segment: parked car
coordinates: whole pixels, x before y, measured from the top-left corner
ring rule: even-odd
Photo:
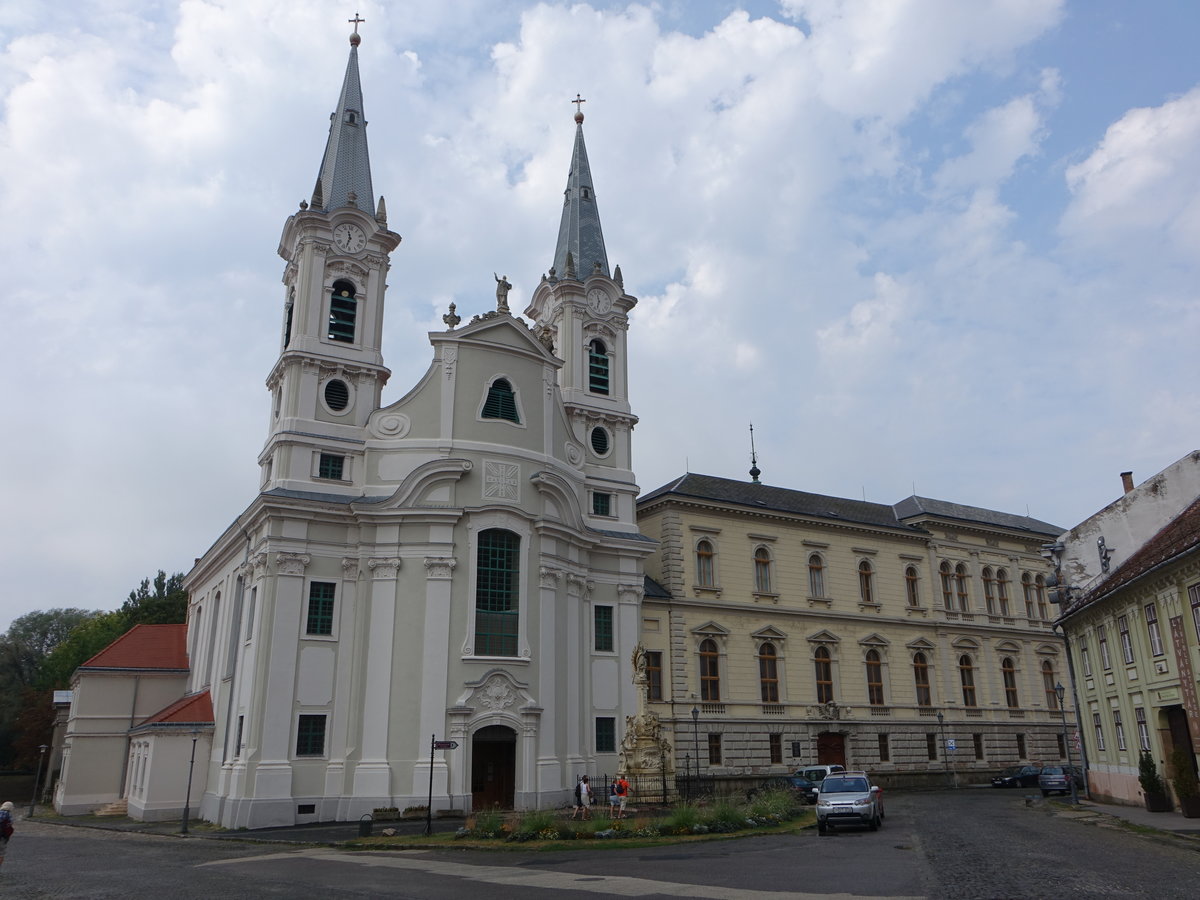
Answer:
[[[816,809],[818,834],[825,835],[835,828],[849,825],[864,826],[875,832],[881,825],[884,817],[882,794],[880,787],[871,785],[867,773],[860,771],[843,771],[827,775],[820,785]]]
[[[1037,786],[1041,767],[1032,765],[1020,765],[1007,768],[992,779],[992,786],[1005,788],[1024,787],[1032,787]]]
[[[796,775],[768,778],[755,787],[747,791],[747,799],[751,799],[761,792],[768,791],[789,791],[811,804],[816,802],[817,797],[818,785],[806,778]]]
[[[820,765],[807,767],[796,771],[794,775],[800,777],[805,778],[819,785],[828,774],[844,772],[844,766],[833,764],[831,765]]]
[[[1072,780],[1074,781],[1077,789],[1081,791],[1083,787],[1083,774],[1076,766],[1046,766],[1041,769],[1038,780],[1038,785],[1044,798],[1055,792],[1070,793]]]

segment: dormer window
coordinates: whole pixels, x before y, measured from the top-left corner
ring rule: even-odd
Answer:
[[[353,126],[356,125],[358,120],[357,113],[353,111],[347,111],[346,116],[346,124]]]
[[[339,342],[354,343],[357,313],[356,289],[350,281],[340,280],[333,283],[330,305],[328,339]]]
[[[510,382],[504,378],[497,378],[489,387],[488,394],[481,413],[482,418],[491,419],[503,419],[520,424],[514,392]]]

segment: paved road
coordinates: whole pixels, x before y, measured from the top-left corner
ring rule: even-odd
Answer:
[[[1195,897],[1200,879],[1200,844],[1155,839],[1054,814],[1042,803],[1026,808],[1022,793],[976,789],[936,794],[888,795],[888,819],[882,831],[758,838],[648,849],[497,853],[470,851],[449,852],[351,853],[324,848],[175,838],[22,822],[0,874],[0,898],[110,898],[134,896],[189,898],[312,897],[460,898],[486,892],[488,900],[618,896],[649,898],[689,897],[760,900],[871,897],[1135,897],[1151,892],[1158,898]]]

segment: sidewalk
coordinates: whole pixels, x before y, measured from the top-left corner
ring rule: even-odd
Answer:
[[[1073,808],[1067,803],[1058,814],[1070,817],[1091,817],[1102,815],[1118,819],[1136,826],[1152,829],[1190,839],[1200,843],[1200,819],[1185,818],[1182,814],[1176,811],[1158,813],[1148,811],[1142,806],[1123,805],[1099,802],[1080,798],[1078,809]]]

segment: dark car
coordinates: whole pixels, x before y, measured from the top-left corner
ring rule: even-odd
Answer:
[[[1005,788],[1026,787],[1034,787],[1038,785],[1038,779],[1041,772],[1041,767],[1032,765],[1021,765],[1007,768],[992,779],[992,786]]]
[[[1083,790],[1083,778],[1082,773],[1076,766],[1047,766],[1041,769],[1038,780],[1038,785],[1044,798],[1055,792],[1070,793],[1072,779],[1078,792]]]
[[[772,791],[786,791],[801,797],[810,804],[815,803],[817,797],[818,785],[808,779],[793,775],[769,778],[765,780],[756,787],[747,791],[747,799],[751,799],[761,792]]]

